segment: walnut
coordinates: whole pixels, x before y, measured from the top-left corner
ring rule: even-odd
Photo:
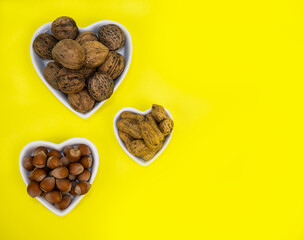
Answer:
[[[105,25],[100,27],[98,33],[99,39],[101,43],[102,43],[111,50],[116,50],[122,47],[125,43],[125,35],[122,29],[116,25],[112,24],[108,24],[110,25]]]
[[[109,75],[101,73],[96,72],[94,76],[88,80],[88,89],[89,93],[94,99],[98,101],[102,101],[109,98],[112,94],[114,89],[114,83],[112,79]]]
[[[124,57],[120,54],[114,51],[110,51],[107,57],[105,62],[100,66],[98,67],[98,71],[107,74],[114,80],[119,76],[120,76],[123,71],[125,66],[125,62]]]
[[[57,76],[57,80],[59,89],[63,92],[68,94],[69,93],[75,93],[79,92],[84,88],[85,84],[85,80],[84,76],[80,73],[74,70],[66,69],[67,68],[62,68],[59,72]]]
[[[109,49],[101,43],[98,41],[88,41],[84,43],[83,42],[82,46],[85,52],[85,67],[93,68],[96,67],[100,66],[103,62],[104,63],[109,52]]]
[[[49,62],[45,68],[43,74],[46,80],[53,88],[58,89],[59,89],[57,81],[57,76],[62,67],[57,63],[55,62]]]
[[[72,108],[78,112],[82,113],[86,113],[90,111],[94,107],[95,101],[89,94],[86,88],[83,89],[83,90],[78,93],[74,93],[68,94],[68,99],[70,104]]]
[[[56,44],[52,51],[52,55],[55,61],[59,62],[62,65],[67,68],[72,69],[80,69],[83,65],[85,61],[85,52],[83,48],[79,43],[74,40],[69,39],[66,39],[62,40]]]
[[[40,33],[35,39],[33,43],[33,48],[34,50],[41,58],[50,60],[54,59],[52,57],[52,51],[54,47],[57,43],[58,42],[53,36],[48,33]]]
[[[63,16],[58,18],[54,21],[53,22],[51,26],[51,30],[54,37],[59,40],[68,39],[75,39],[78,33],[78,28],[75,22],[72,18]]]
[[[81,45],[85,42],[90,41],[98,41],[98,39],[95,33],[91,31],[85,31],[87,32],[83,32],[79,34],[75,40],[76,41]]]
[[[83,67],[77,70],[79,73],[83,74],[86,80],[87,80],[95,74],[96,70],[96,68],[91,68]]]

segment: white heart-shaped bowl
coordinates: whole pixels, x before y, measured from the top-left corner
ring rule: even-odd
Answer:
[[[172,131],[169,135],[165,137],[165,140],[162,148],[157,152],[153,158],[147,161],[133,155],[128,151],[125,144],[120,137],[118,133],[117,123],[120,119],[120,114],[125,111],[129,111],[137,114],[146,115],[150,113],[151,113],[151,108],[145,111],[140,111],[136,109],[129,107],[125,107],[117,112],[114,118],[113,125],[115,135],[119,143],[122,148],[127,154],[128,156],[134,160],[134,161],[143,166],[146,166],[153,162],[165,149],[169,143],[170,140],[173,132],[173,129]],[[171,113],[166,109],[165,109],[169,117],[173,120]]]
[[[22,178],[27,187],[30,181],[28,177],[29,171],[23,168],[22,164],[23,160],[26,156],[30,156],[32,154],[36,147],[40,146],[44,146],[50,149],[55,149],[61,151],[67,146],[71,146],[81,144],[86,144],[90,148],[92,153],[93,163],[91,169],[91,176],[89,182],[92,184],[96,176],[98,170],[99,162],[99,157],[97,149],[93,143],[87,139],[78,137],[72,138],[61,143],[57,144],[51,142],[43,141],[37,141],[31,142],[25,146],[22,150],[20,154],[19,161],[19,166]],[[74,196],[70,204],[66,209],[62,210],[57,209],[57,208],[46,200],[41,196],[37,197],[37,200],[41,203],[52,212],[59,216],[63,216],[70,212],[79,202],[83,198],[84,194],[80,196]]]
[[[76,111],[70,106],[67,95],[60,91],[50,86],[43,76],[43,72],[45,67],[51,60],[45,60],[41,58],[37,55],[33,49],[33,42],[38,35],[42,33],[51,33],[51,22],[43,25],[38,29],[36,31],[33,36],[31,41],[30,52],[32,62],[35,69],[40,78],[53,94],[68,108],[73,112],[79,116],[83,118],[88,118],[94,113],[103,105],[106,100],[100,102],[96,102],[93,108],[90,112],[86,113],[80,113]],[[123,30],[125,34],[125,45],[120,49],[117,52],[124,56],[125,60],[125,67],[122,73],[114,82],[114,90],[113,94],[121,83],[128,71],[131,62],[132,54],[132,41],[131,36],[127,29],[122,25],[114,21],[105,20],[94,23],[91,25],[84,28],[79,28],[79,33],[86,31],[92,31],[97,34],[99,28],[104,25],[110,24],[114,24],[119,26]]]

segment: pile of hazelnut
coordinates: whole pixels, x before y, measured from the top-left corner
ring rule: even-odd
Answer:
[[[68,95],[68,99],[70,104],[73,109],[81,113],[85,113],[91,111],[96,101],[103,101],[109,98],[112,94],[114,90],[114,81],[120,76],[124,69],[125,65],[125,60],[123,56],[116,51],[123,47],[125,43],[125,35],[123,30],[118,26],[114,24],[103,25],[99,29],[97,34],[91,31],[86,31],[79,34],[78,28],[75,22],[72,18],[63,16],[58,18],[52,22],[51,30],[52,34],[48,33],[42,33],[37,36],[33,43],[33,48],[37,55],[46,60],[55,60],[48,63],[44,70],[44,77],[50,86]]]
[[[53,149],[48,149],[44,146],[40,146],[35,149],[32,156],[28,156],[23,159],[23,167],[29,171],[29,175],[30,182],[27,187],[27,191],[30,196],[34,198],[40,196],[44,198],[49,202],[55,205],[56,208],[62,210],[67,208],[70,204],[73,196],[86,194],[92,185],[88,182],[91,176],[91,168],[93,160],[90,148],[86,145],[80,143],[77,147],[69,146],[64,148],[62,154],[60,151]]]

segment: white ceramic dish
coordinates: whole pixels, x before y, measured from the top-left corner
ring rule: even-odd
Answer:
[[[160,154],[164,151],[168,144],[171,138],[173,131],[167,136],[166,135],[165,140],[163,146],[155,155],[152,159],[147,161],[133,155],[128,151],[125,144],[121,139],[119,136],[118,132],[117,123],[119,119],[120,121],[120,114],[125,111],[128,111],[139,114],[146,115],[151,112],[151,108],[145,111],[140,111],[136,109],[129,107],[125,107],[117,112],[114,118],[113,125],[115,135],[119,143],[122,148],[130,158],[132,158],[134,161],[143,166],[146,166],[153,162],[156,158],[160,156]],[[165,109],[169,117],[173,120],[172,116],[168,110],[166,109]]]
[[[99,157],[97,149],[94,144],[90,141],[84,138],[76,137],[78,138],[72,138],[61,143],[57,144],[45,141],[35,141],[28,144],[23,148],[20,154],[19,161],[19,166],[22,178],[27,187],[30,181],[28,177],[29,171],[23,168],[22,163],[23,159],[27,156],[30,156],[33,152],[35,148],[39,146],[43,146],[61,151],[67,146],[71,146],[81,144],[85,144],[91,148],[92,154],[93,162],[91,170],[91,176],[89,182],[92,184],[96,176],[98,170],[99,162]],[[53,205],[41,197],[42,196],[35,198],[52,212],[59,216],[63,216],[70,212],[79,202],[83,197],[84,195],[80,196],[74,196],[68,208],[61,210],[58,209]],[[26,187],[24,190],[26,195]]]
[[[94,108],[90,112],[86,113],[80,113],[74,110],[70,105],[68,100],[67,95],[58,90],[55,89],[48,84],[43,75],[44,68],[50,60],[45,60],[41,58],[37,55],[33,49],[33,42],[38,35],[42,33],[46,33],[46,32],[51,34],[51,22],[43,25],[38,29],[36,31],[33,36],[31,41],[30,52],[32,62],[35,69],[40,78],[53,94],[68,108],[77,115],[83,118],[88,118],[94,113],[103,105],[106,100],[101,102],[96,102]],[[119,26],[123,30],[125,34],[125,45],[120,49],[117,52],[123,55],[125,59],[125,66],[124,70],[120,76],[114,81],[114,90],[113,95],[116,90],[123,80],[128,71],[131,62],[132,54],[132,40],[130,34],[126,28],[122,25],[116,22],[108,20],[105,20],[94,23],[91,25],[84,28],[79,28],[79,32],[90,31],[97,33],[99,28],[104,25],[111,24],[115,24]]]

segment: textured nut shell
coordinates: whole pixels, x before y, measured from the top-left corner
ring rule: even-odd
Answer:
[[[126,133],[132,137],[136,139],[141,139],[143,138],[140,127],[137,120],[129,119],[122,119],[117,122],[117,126],[119,130]]]
[[[90,68],[95,68],[99,66],[103,63],[104,63],[109,52],[109,49],[101,43],[98,41],[88,41],[84,43],[83,42],[82,46],[85,52],[85,61],[84,66]]]
[[[87,169],[91,167],[92,165],[93,160],[92,157],[88,156],[83,156],[80,160],[79,162],[85,167],[83,168],[87,168]]]
[[[98,41],[98,39],[95,33],[91,31],[85,31],[87,32],[83,32],[79,34],[75,40],[76,41],[81,45],[86,42],[89,41]]]
[[[47,148],[42,146],[40,146],[36,148],[33,153],[33,156],[35,156],[41,151],[45,153],[46,155],[47,153]]]
[[[66,155],[67,157],[70,161],[71,162],[75,162],[79,160],[81,156],[81,151],[77,149],[73,148],[68,150]]]
[[[159,124],[160,129],[165,136],[171,133],[172,130],[174,126],[173,120],[169,118],[168,118],[164,120]]]
[[[84,76],[76,71],[67,69],[66,68],[62,68],[59,72],[57,78],[58,86],[61,91],[68,94],[69,93],[75,93],[79,92],[84,88],[85,84],[85,80]]]
[[[51,169],[53,169],[63,165],[62,161],[57,157],[53,156],[52,156],[48,158],[47,161],[47,167]]]
[[[29,195],[33,198],[34,198],[41,195],[42,191],[40,188],[39,183],[33,181],[29,183],[27,187],[27,191]]]
[[[108,74],[113,80],[120,76],[123,71],[125,66],[125,62],[124,57],[120,54],[114,51],[110,51],[105,61],[102,65],[98,67],[98,71],[104,73]]]
[[[51,28],[52,33],[56,39],[60,40],[65,39],[75,39],[78,33],[78,28],[75,22],[72,18],[64,16],[62,17],[60,17],[53,21]]]
[[[131,119],[139,121],[141,121],[145,120],[145,117],[142,115],[133,113],[128,111],[125,111],[121,113],[120,116],[121,119]]]
[[[151,113],[147,115],[146,118],[147,121],[152,127],[159,137],[160,141],[163,141],[164,137],[164,135],[161,131],[156,121]]]
[[[77,179],[80,181],[87,181],[89,180],[91,175],[89,170],[87,169],[85,169],[82,173],[77,176]]]
[[[130,143],[130,149],[132,154],[136,156],[141,156],[147,154],[151,151],[151,148],[148,147],[143,140],[135,140]]]
[[[131,143],[134,139],[129,135],[126,133],[119,130],[118,132],[120,137],[124,142],[126,146],[128,151],[132,154],[134,155],[134,154],[131,149],[130,147]]]
[[[33,43],[33,48],[34,50],[41,58],[51,60],[53,59],[52,55],[52,51],[58,41],[51,35],[48,33],[40,33],[35,39]]]
[[[141,156],[143,160],[146,160],[147,161],[152,159],[158,151],[162,148],[163,144],[163,142],[161,142],[157,147],[148,153],[144,155]]]
[[[63,165],[64,166],[68,166],[70,163],[67,157],[61,157],[60,159]]]
[[[71,200],[71,196],[67,195],[66,195],[62,197],[62,201],[58,203],[55,203],[55,207],[60,210],[63,210],[67,208],[70,204]]]
[[[40,151],[33,159],[33,165],[38,168],[44,168],[46,165],[46,161],[47,157],[45,153],[42,151]]]
[[[95,74],[96,70],[96,68],[91,68],[83,67],[77,70],[77,71],[82,74],[85,78],[87,80]]]
[[[83,168],[82,164],[78,163],[71,163],[69,166],[69,170],[70,174],[74,175],[78,175],[82,173],[84,170],[84,166]]]
[[[54,149],[50,150],[47,154],[48,158],[49,157],[53,156],[59,158],[62,156],[60,152],[57,150]]]
[[[165,110],[162,106],[155,104],[152,105],[152,110],[151,112],[154,118],[159,122],[160,122],[168,117],[168,116]]]
[[[91,184],[87,182],[80,182],[76,184],[75,189],[75,193],[78,195],[82,195],[87,193],[91,187]]]
[[[53,88],[58,89],[57,76],[62,67],[57,63],[55,62],[49,62],[45,68],[43,74],[46,80]]]
[[[72,185],[70,180],[68,179],[56,179],[56,187],[63,193],[69,192],[71,189]]]
[[[54,60],[58,62],[63,66],[69,69],[79,69],[84,65],[85,57],[85,52],[81,45],[77,42],[73,40],[69,39],[65,39],[56,44],[52,51],[52,55]]]
[[[31,177],[34,181],[39,182],[43,180],[47,175],[46,171],[43,169],[39,168],[35,168],[30,174]]]
[[[106,46],[111,50],[116,50],[122,47],[125,43],[125,35],[122,29],[116,25],[112,24],[108,24],[110,25],[105,25],[100,27],[98,33],[99,38],[100,42],[104,44]]]
[[[61,192],[57,191],[54,191],[46,193],[44,197],[45,197],[45,199],[51,203],[57,203],[61,202],[62,198],[62,196]]]
[[[160,143],[160,140],[158,135],[154,130],[150,124],[146,121],[140,121],[139,124],[143,138],[144,141],[148,147],[153,149],[157,147]]]
[[[53,190],[55,186],[55,178],[53,177],[48,177],[44,178],[40,183],[40,186],[41,190],[45,192],[49,192]]]
[[[78,93],[74,93],[68,94],[68,99],[70,104],[72,108],[78,112],[85,113],[89,112],[94,107],[95,101],[89,94],[87,90],[87,89],[84,88],[83,90]]]
[[[88,89],[89,93],[94,99],[98,101],[102,101],[109,98],[112,94],[114,89],[114,83],[111,77],[110,78],[107,74],[99,73],[97,71],[93,77],[89,79],[88,84]]]
[[[83,156],[90,155],[92,153],[91,150],[87,145],[83,144],[79,144],[76,148],[80,150],[81,151],[81,155]]]
[[[66,167],[62,166],[63,167],[58,167],[53,170],[52,169],[51,176],[52,176],[58,179],[62,179],[68,177],[69,173],[68,169]]]
[[[33,164],[33,156],[27,156],[29,157],[25,157],[23,160],[22,164],[25,169],[29,171],[33,170],[35,167]]]

